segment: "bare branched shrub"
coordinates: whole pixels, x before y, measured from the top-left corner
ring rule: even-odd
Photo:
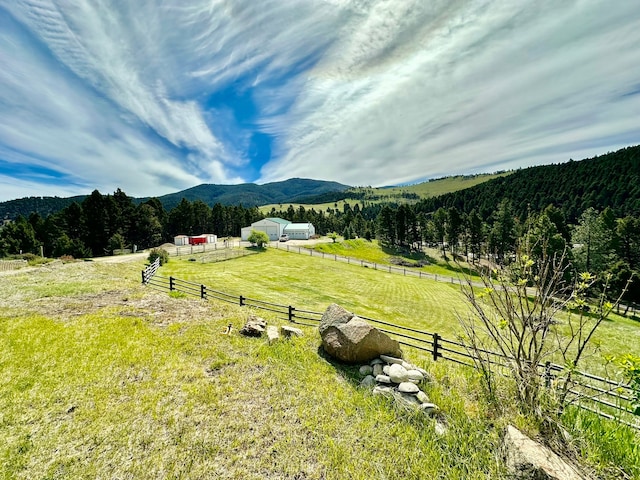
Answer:
[[[548,249],[542,248],[534,259],[530,249],[519,253],[512,264],[483,272],[480,284],[468,277],[462,287],[470,307],[470,313],[465,316],[459,315],[464,334],[462,340],[469,352],[473,355],[490,399],[497,401],[495,375],[503,372],[514,381],[518,405],[524,413],[531,414],[541,419],[557,418],[569,401],[573,373],[589,351],[593,351],[592,339],[595,332],[615,306],[606,301],[607,278],[598,284],[601,292],[597,298],[588,299],[586,295],[596,283],[596,278],[588,272],[573,276],[566,250],[548,254]],[[552,396],[547,394],[544,365],[548,360],[564,367],[556,379]]]

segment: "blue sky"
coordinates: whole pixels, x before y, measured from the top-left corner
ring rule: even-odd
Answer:
[[[131,196],[161,195],[204,183],[268,182],[298,177],[332,180],[351,185],[384,185],[412,183],[434,177],[485,172],[581,159],[640,142],[640,3],[633,1],[592,1],[323,0],[112,0],[0,0],[0,201],[34,195],[66,196],[122,189]]]

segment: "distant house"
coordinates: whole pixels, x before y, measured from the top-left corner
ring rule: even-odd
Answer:
[[[217,236],[213,234],[200,234],[202,235],[193,236],[179,235],[174,238],[174,244],[177,246],[195,245],[211,243],[217,243]]]
[[[315,227],[310,223],[292,223],[287,220],[275,217],[271,217],[255,222],[247,227],[241,228],[241,239],[246,241],[250,235],[252,230],[261,231],[266,233],[271,241],[275,241],[279,239],[281,235],[286,234],[292,239],[308,239],[315,234]]]

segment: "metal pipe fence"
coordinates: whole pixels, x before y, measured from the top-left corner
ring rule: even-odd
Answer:
[[[598,414],[605,418],[613,419],[640,431],[640,418],[634,410],[632,387],[622,382],[575,370],[568,371],[560,365],[549,362],[536,366],[545,385],[551,388],[568,379],[565,375],[569,374],[568,402]],[[425,331],[363,316],[358,316],[374,325],[381,331],[395,337],[400,344],[430,354],[434,361],[444,360],[476,369],[478,361],[487,361],[493,367],[508,373],[510,358],[502,354],[481,349],[476,350],[483,358],[474,354],[474,350],[461,342],[445,338],[435,332]],[[172,277],[165,277],[157,274],[159,259],[142,271],[142,282],[151,288],[199,297],[204,300],[216,300],[277,313],[278,317],[291,323],[308,326],[317,326],[321,320],[323,313],[303,309],[239,295],[234,295],[211,289],[204,285]]]

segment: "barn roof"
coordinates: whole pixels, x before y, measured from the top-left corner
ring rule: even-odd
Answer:
[[[269,220],[280,224],[285,225],[291,224],[291,222],[287,220],[281,218],[275,217],[269,217],[264,220]]]

